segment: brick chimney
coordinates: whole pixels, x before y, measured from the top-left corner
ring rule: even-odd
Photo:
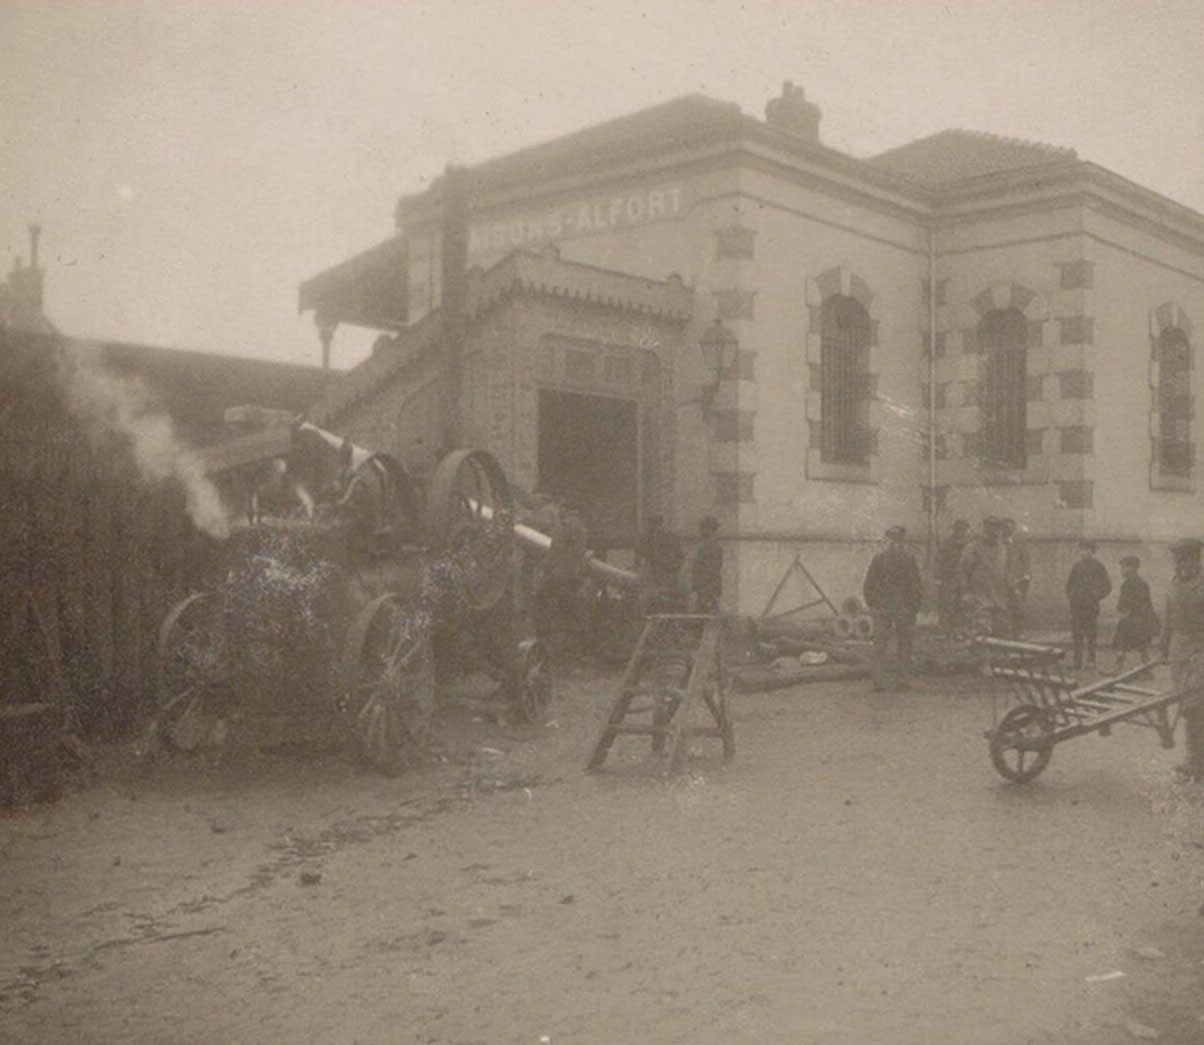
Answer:
[[[785,81],[783,86],[781,95],[768,101],[765,108],[766,123],[776,129],[808,141],[818,143],[821,112],[818,106],[806,100],[803,87],[794,85],[791,81]]]

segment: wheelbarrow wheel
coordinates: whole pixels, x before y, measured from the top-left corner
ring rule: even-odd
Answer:
[[[401,772],[428,735],[435,704],[435,674],[428,619],[407,609],[395,596],[385,595],[372,600],[363,608],[353,624],[345,649],[343,694],[341,705],[362,756],[378,770],[391,774]]]
[[[1052,727],[1048,712],[1034,705],[1022,705],[1009,711],[989,736],[989,746],[992,763],[1001,776],[1012,782],[1023,783],[1036,778],[1048,765],[1053,753]]]
[[[225,712],[231,702],[231,682],[227,640],[219,601],[213,594],[197,593],[182,599],[173,606],[162,621],[156,641],[157,671],[154,712],[151,727],[152,738],[166,747],[178,751],[192,751],[203,746],[214,735],[215,717]]]
[[[538,639],[528,639],[519,643],[517,655],[517,676],[512,705],[514,716],[520,723],[537,724],[546,721],[552,690],[551,677],[548,671],[546,648]]]

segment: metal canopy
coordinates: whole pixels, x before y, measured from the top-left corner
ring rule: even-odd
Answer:
[[[320,325],[347,324],[374,329],[396,331],[406,327],[408,312],[407,250],[401,237],[391,238],[305,281],[299,288],[299,312],[313,310]]]

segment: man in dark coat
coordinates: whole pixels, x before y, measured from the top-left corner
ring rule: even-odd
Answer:
[[[701,542],[694,552],[691,567],[691,588],[693,605],[696,612],[707,614],[718,614],[722,587],[723,552],[716,535],[720,523],[713,515],[707,515],[700,522]]]
[[[662,611],[673,611],[679,608],[679,593],[678,576],[685,559],[680,540],[677,536],[664,528],[664,518],[660,515],[654,515],[649,518],[643,539],[638,550],[639,561],[643,565],[652,605]]]
[[[1114,638],[1114,646],[1117,652],[1115,673],[1119,675],[1124,670],[1127,652],[1135,650],[1139,664],[1149,661],[1149,648],[1151,641],[1160,633],[1161,625],[1153,605],[1149,584],[1139,575],[1140,559],[1135,556],[1127,556],[1120,559],[1123,578],[1116,607],[1119,617]]]
[[[1079,542],[1080,558],[1071,569],[1065,588],[1070,606],[1071,627],[1073,647],[1073,665],[1076,670],[1084,666],[1083,652],[1086,646],[1086,666],[1093,669],[1096,665],[1097,624],[1100,604],[1111,592],[1112,584],[1105,567],[1095,558],[1096,544],[1090,540],[1083,540]]]
[[[922,599],[922,583],[918,563],[905,546],[906,529],[901,526],[892,526],[886,531],[887,547],[876,555],[871,562],[863,584],[863,595],[874,621],[872,668],[873,689],[878,692],[886,688],[886,661],[890,636],[895,636],[897,649],[898,677],[895,688],[902,691],[909,688],[908,678],[910,674],[915,621]]]
[[[961,617],[960,608],[961,591],[959,570],[962,553],[970,538],[970,525],[965,519],[958,519],[953,524],[950,534],[941,542],[937,552],[936,567],[938,586],[938,609],[940,626],[947,632],[959,631]]]

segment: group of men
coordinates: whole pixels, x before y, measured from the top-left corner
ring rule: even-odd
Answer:
[[[590,543],[589,525],[581,506],[574,500],[537,495],[522,519],[551,538],[549,548],[542,558],[524,552],[520,565],[520,593],[539,633],[563,653],[582,646],[593,618],[587,564],[589,554],[601,555]],[[638,599],[646,612],[675,612],[718,613],[722,591],[723,550],[718,538],[719,520],[712,515],[703,516],[699,524],[699,540],[688,562],[680,537],[666,529],[663,516],[651,516],[636,550],[636,560],[645,585]]]
[[[1136,652],[1138,665],[1150,662],[1151,645],[1157,640],[1157,654],[1169,665],[1172,684],[1202,691],[1196,699],[1183,702],[1187,759],[1177,772],[1191,780],[1204,780],[1204,542],[1193,537],[1176,541],[1170,548],[1174,569],[1161,622],[1154,608],[1149,585],[1140,575],[1140,558],[1128,554],[1120,560],[1123,578],[1117,605],[1119,618],[1113,644],[1117,655],[1116,674],[1124,670],[1126,653]],[[960,519],[939,549],[937,559],[939,620],[948,632],[1017,637],[1020,633],[1031,577],[1031,561],[1012,520],[987,517],[978,538],[971,538],[969,525]],[[917,560],[906,547],[904,526],[893,526],[886,531],[886,547],[872,558],[862,590],[875,623],[871,674],[875,691],[886,688],[886,658],[893,638],[896,645],[897,689],[908,689],[915,623],[924,592]],[[1096,557],[1096,542],[1086,539],[1079,542],[1079,557],[1070,570],[1064,588],[1069,605],[1074,669],[1095,668],[1100,605],[1113,590],[1106,567]]]
[[[685,607],[697,613],[708,614],[718,613],[722,591],[723,549],[718,539],[719,521],[714,515],[704,515],[699,524],[699,541],[690,560],[688,572],[683,576],[686,559],[680,538],[666,529],[663,515],[652,515],[637,551],[637,562],[642,569],[647,587],[646,595],[649,609],[654,612],[676,612]]]
[[[956,520],[951,533],[939,546],[936,559],[939,619],[942,627],[952,633],[964,632],[1019,636],[1024,626],[1024,610],[1031,581],[1031,564],[1027,545],[1020,539],[1015,519],[989,516],[983,520],[981,532],[977,537],[972,536],[969,522]]]

